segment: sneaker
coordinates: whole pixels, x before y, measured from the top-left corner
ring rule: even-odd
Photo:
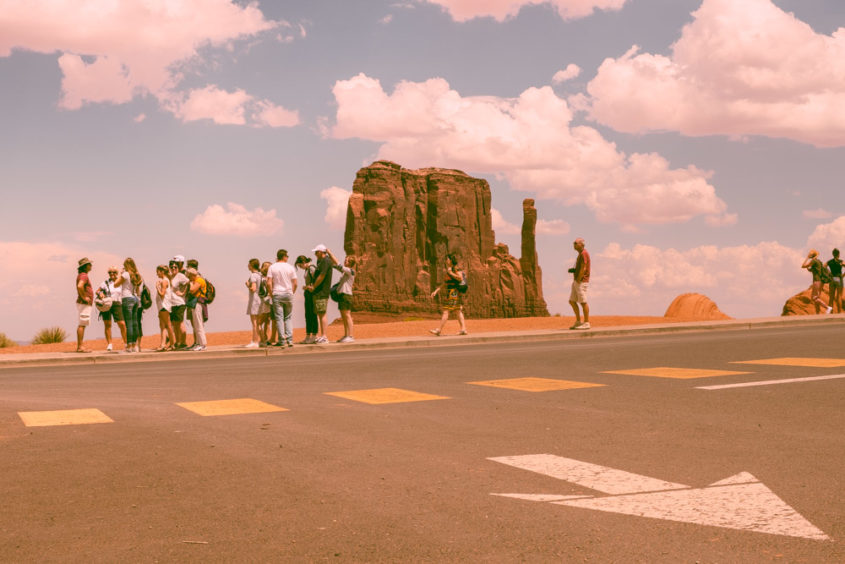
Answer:
[[[293,341],[292,340],[288,340],[290,341],[287,341],[287,346],[288,348],[292,348],[294,345]]]
[[[568,329],[572,330],[579,329],[581,325],[581,323],[580,322],[576,322],[576,323]]]
[[[577,330],[587,330],[591,328],[590,323],[588,322],[584,322],[574,328]]]
[[[463,336],[468,335],[467,331],[466,330],[463,330],[459,331],[458,335],[462,335]]]
[[[193,351],[202,351],[206,350],[206,346],[202,345],[196,345],[190,349]]]
[[[255,342],[250,342],[250,343],[244,346],[244,348],[258,348],[259,346],[259,344]]]
[[[441,334],[439,329],[433,329],[428,331],[430,332],[430,333],[436,336],[440,336]]]
[[[832,310],[833,310],[832,306],[828,306],[826,312],[827,314],[831,314]]]
[[[111,352],[113,349],[113,347],[111,343],[109,343],[106,348],[107,353],[108,352]]]
[[[345,336],[337,341],[339,343],[351,343],[355,341],[353,337],[351,336]]]
[[[277,342],[272,344],[271,346],[276,347],[283,347],[285,346],[285,342],[283,341],[279,341]]]
[[[324,336],[322,336],[315,339],[314,344],[326,344],[328,343],[328,339]]]

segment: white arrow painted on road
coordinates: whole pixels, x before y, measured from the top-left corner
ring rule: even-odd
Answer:
[[[601,497],[578,495],[530,494],[491,494],[507,497],[623,514],[817,540],[831,540],[828,536],[809,522],[749,473],[743,472],[702,488],[695,488],[580,461],[547,454],[489,458],[491,460],[570,482],[611,495]]]

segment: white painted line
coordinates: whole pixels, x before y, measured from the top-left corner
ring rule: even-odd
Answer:
[[[489,458],[490,460],[577,484],[581,486],[609,494],[623,494],[683,489],[690,487],[628,472],[549,454]]]
[[[704,386],[697,387],[696,389],[711,390],[750,387],[794,383],[839,379],[845,378],[845,374],[832,375],[814,377],[787,379],[748,382],[735,384]]]

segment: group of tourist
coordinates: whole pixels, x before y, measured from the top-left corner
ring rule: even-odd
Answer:
[[[819,257],[818,250],[810,250],[802,266],[812,274],[811,300],[818,315],[823,308],[827,313],[841,313],[843,309],[843,262],[840,258],[840,251],[835,247],[832,251],[832,258],[825,263]],[[830,303],[825,303],[821,296],[825,284],[829,284],[829,297]]]
[[[316,264],[312,264],[311,258],[300,254],[290,266],[288,251],[280,248],[276,254],[276,263],[261,262],[256,258],[250,259],[247,265],[250,273],[245,285],[248,290],[247,313],[250,318],[252,330],[251,340],[245,347],[252,348],[272,346],[279,347],[293,347],[292,317],[295,294],[299,286],[298,269],[303,271],[304,310],[306,325],[306,336],[299,344],[327,344],[327,315],[328,303],[334,286],[334,295],[344,324],[344,335],[338,342],[345,343],[354,342],[351,298],[355,275],[355,258],[348,255],[342,265],[325,245],[319,244],[312,251],[316,257]],[[341,274],[340,280],[332,286],[332,269],[338,270]]]
[[[126,353],[140,352],[143,334],[141,321],[144,310],[154,307],[158,317],[161,339],[157,352],[176,350],[203,351],[207,345],[204,324],[208,318],[209,285],[198,271],[199,263],[194,259],[186,261],[182,255],[176,255],[168,263],[157,266],[155,286],[151,289],[145,282],[131,256],[124,260],[122,269],[112,265],[108,270],[108,278],[94,290],[88,275],[93,265],[88,258],[79,259],[76,283],[78,319],[76,352],[85,353],[92,352],[82,346],[85,329],[90,323],[95,306],[103,322],[107,351],[113,351],[112,326],[117,323]],[[189,346],[187,342],[186,319],[192,325],[193,343]]]

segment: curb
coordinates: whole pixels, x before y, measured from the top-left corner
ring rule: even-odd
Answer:
[[[257,349],[225,346],[211,347],[202,352],[179,352],[163,354],[151,351],[131,354],[98,352],[82,356],[73,356],[78,353],[32,353],[0,355],[0,370],[4,369],[63,365],[70,366],[103,365],[168,361],[185,361],[248,357],[276,357],[296,355],[405,348],[450,347],[511,342],[565,341],[581,339],[717,331],[743,331],[789,327],[840,325],[845,324],[845,313],[821,316],[796,316],[739,320],[684,322],[663,324],[624,326],[591,329],[586,331],[552,330],[508,332],[491,332],[465,336],[421,337],[404,337],[362,340],[351,343],[323,345],[299,345],[291,349],[276,349],[272,347]]]

